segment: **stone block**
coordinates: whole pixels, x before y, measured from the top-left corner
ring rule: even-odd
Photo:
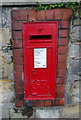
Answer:
[[[80,100],[79,93],[79,85],[81,82],[81,81],[76,81],[71,85],[70,90],[71,91],[69,91],[72,102],[72,104],[76,104],[79,103],[79,98]]]
[[[78,18],[77,20],[74,20],[74,24],[72,25],[76,26],[80,26],[79,25],[81,26],[81,19]]]
[[[74,26],[71,30],[71,35],[70,33],[71,39],[72,42],[78,41],[81,41],[81,35],[80,33],[81,29],[80,31],[81,27],[79,26]]]
[[[69,51],[69,57],[71,58],[80,57],[79,51],[80,53],[79,49],[79,45],[77,44],[70,44],[69,49],[68,53]]]
[[[71,75],[69,76],[70,80],[69,78],[70,83],[72,83],[76,80],[81,80],[81,77],[78,75]]]
[[[76,106],[67,106],[61,109],[60,114],[61,114],[61,118],[79,118],[79,111],[80,113],[79,109],[79,105],[74,105]]]
[[[81,43],[81,25],[79,28],[79,40]]]
[[[8,73],[8,79],[13,80],[14,80],[14,71],[12,71]]]
[[[69,71],[69,75],[75,75],[79,75],[79,60],[71,60],[70,62]],[[69,77],[70,77],[71,76],[69,76]]]
[[[59,110],[53,108],[49,109],[51,108],[45,108],[41,109],[36,109],[36,118],[59,118]]]
[[[2,13],[1,18],[2,16],[2,27],[10,27],[11,25],[11,9],[6,7],[4,8],[2,8]]]
[[[10,64],[12,61],[11,55],[9,54],[8,53],[8,52],[4,54],[3,57],[6,64]],[[10,53],[10,52],[9,51],[9,53]]]
[[[10,36],[9,29],[10,28],[2,28],[4,29],[0,29],[0,39],[1,37],[0,42],[4,44],[3,45],[7,43],[9,43]]]
[[[9,118],[9,109],[2,106],[2,118],[10,119]]]
[[[7,75],[11,76],[9,74],[13,72],[12,65],[13,67],[12,62],[12,60],[11,55],[12,57],[12,53],[9,49],[9,51],[6,51],[4,54],[4,51],[1,51],[0,54],[0,58],[2,62],[1,70],[2,76],[2,77],[0,77],[0,78],[4,77],[4,78],[7,77],[9,76]],[[4,29],[0,29],[0,44],[1,42],[0,47],[2,50],[2,46],[5,50],[5,46],[9,45],[6,43],[10,43],[10,41],[9,41],[11,36],[10,35],[10,29],[8,28],[2,28]],[[8,78],[13,79],[13,75],[10,77]],[[1,73],[0,75],[1,76]]]
[[[24,119],[23,118],[27,119],[28,117],[27,116],[23,116],[20,110],[18,110],[17,114],[14,109],[11,109],[10,112],[10,119],[13,120],[13,117],[15,120],[15,118],[19,119],[18,118],[22,119],[20,118]]]
[[[0,29],[2,26],[2,18],[1,16],[2,12],[2,7],[0,7]]]
[[[3,96],[2,97],[3,103],[7,103],[11,102],[14,96],[14,94],[12,82],[9,81],[11,80],[5,79],[1,80],[2,82],[2,87],[1,85]]]
[[[2,106],[2,117],[5,118],[9,118],[9,111],[12,107],[13,109],[14,103],[11,101],[13,101],[14,93],[13,89],[12,82],[11,83],[9,79],[1,79],[0,82],[1,83],[2,81],[2,85],[0,84],[0,100],[2,98],[2,103],[1,100],[0,101],[0,110]]]
[[[13,80],[13,64],[11,56],[12,56],[12,52],[10,51],[6,52],[8,53],[3,53],[2,51],[1,61],[2,59],[2,68],[1,66],[2,72],[2,76],[8,78],[8,77]]]

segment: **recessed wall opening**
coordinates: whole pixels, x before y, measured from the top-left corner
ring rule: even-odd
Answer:
[[[65,90],[66,72],[66,65],[67,57],[68,39],[68,35],[69,31],[68,21],[72,13],[70,9],[55,9],[42,11],[23,9],[24,10],[20,9],[16,10],[12,10],[12,39],[14,48],[13,51],[14,68],[15,74],[14,73],[15,85],[15,89],[16,97],[15,95],[16,103],[16,107],[23,107],[24,95],[24,77],[22,77],[24,72],[24,59],[23,61],[24,54],[24,50],[22,46],[24,42],[23,41],[23,36],[26,41],[27,39],[27,34],[22,36],[23,30],[21,26],[21,21],[24,22],[28,22],[29,20],[34,22],[39,21],[48,21],[46,20],[57,21],[58,23],[58,44],[57,49],[58,47],[57,58],[58,58],[57,62],[57,66],[58,67],[52,70],[55,70],[56,69],[57,73],[56,74],[56,98],[52,100],[53,99],[43,100],[32,100],[30,101],[33,107],[34,106],[36,107],[41,106],[62,106],[66,104],[65,97]],[[30,52],[32,52],[32,50],[31,43],[33,47],[34,44],[36,49],[36,44],[39,45],[38,47],[43,44],[43,46],[45,49],[47,44],[49,48],[48,49],[50,54],[49,55],[53,54],[57,54],[51,50],[52,46],[53,46],[52,43],[55,39],[56,40],[56,42],[54,42],[54,46],[57,43],[57,39],[54,38],[57,36],[54,33],[53,35],[53,30],[50,34],[50,28],[48,33],[44,32],[42,28],[36,29],[37,30],[37,34],[33,29],[33,32],[29,31],[28,36],[29,41],[28,41]],[[26,53],[28,57],[26,60],[27,60],[29,64],[29,54]],[[22,100],[20,100],[20,96],[22,95],[23,96]],[[49,61],[53,58],[54,61],[54,58],[52,57],[50,58],[49,56]],[[46,32],[47,30],[47,25],[46,27]],[[27,28],[27,32],[28,30],[30,28]],[[36,74],[34,73],[32,72],[32,74]],[[33,59],[30,59],[31,60],[33,61]],[[37,85],[39,86],[38,82]],[[40,43],[40,44],[38,43],[39,41]],[[52,63],[51,61],[50,65]],[[31,64],[30,64],[31,66],[33,65]],[[44,73],[47,74],[47,72]],[[28,69],[27,72],[29,71]],[[44,85],[45,87],[45,82]],[[28,92],[28,87],[27,90]],[[51,11],[51,15],[50,13]],[[50,43],[50,47],[49,45]],[[22,83],[22,87],[21,85]],[[17,49],[18,48],[20,49]],[[39,73],[40,75],[40,72]]]

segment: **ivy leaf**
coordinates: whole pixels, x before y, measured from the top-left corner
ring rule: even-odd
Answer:
[[[58,8],[70,8],[72,11],[74,16],[76,16],[81,17],[81,2],[71,2],[63,3],[63,2],[52,4],[48,5],[50,4],[46,5],[43,5],[38,2],[35,4],[37,5],[36,8],[38,10],[44,10]]]

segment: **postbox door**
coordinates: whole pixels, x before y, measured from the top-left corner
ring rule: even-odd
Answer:
[[[52,25],[51,27],[52,31],[52,35],[54,33],[55,36],[51,38],[53,39],[51,40],[50,36],[49,38],[50,40],[45,41],[45,38],[42,42],[42,38],[40,43],[40,39],[38,42],[37,39],[36,37],[33,38],[36,38],[33,42],[30,42],[30,39],[28,43],[25,43],[24,54],[24,65],[25,81],[25,100],[33,100],[54,99],[56,96],[56,70],[57,54],[57,49],[56,38],[55,32],[57,32],[57,29],[55,28],[57,24],[55,26],[55,22],[53,27]],[[47,32],[47,36],[41,36],[43,37],[41,38],[46,37],[46,39],[48,39],[48,34]],[[26,36],[24,39],[26,40]],[[25,33],[27,33],[26,31]],[[55,39],[55,43],[54,41]]]
[[[52,78],[52,74],[49,73],[52,73],[52,64],[53,60],[52,62],[53,58],[52,53],[53,52],[51,48],[35,48],[31,50],[30,59],[34,60],[30,63],[30,74],[31,72],[30,79],[30,83],[31,81],[30,86],[30,94],[33,96],[39,96],[43,97],[47,96],[47,97],[49,96],[50,98],[52,93],[51,92]],[[33,56],[32,54],[33,52]]]

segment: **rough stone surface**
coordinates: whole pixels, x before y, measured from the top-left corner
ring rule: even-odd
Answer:
[[[36,112],[36,118],[59,118],[59,110],[58,110],[54,108],[45,108],[47,109],[43,108],[41,109],[37,109]]]
[[[71,104],[69,105],[73,104],[75,105],[79,103],[80,98],[79,93],[79,83],[80,83],[79,81],[81,80],[80,75],[81,74],[80,71],[80,58],[81,60],[80,51],[80,43],[81,45],[80,40],[80,32],[81,20],[77,19],[78,20],[74,20],[73,23],[70,24],[70,38],[68,48],[68,53],[67,68],[67,75],[66,90],[66,96],[67,104]]]
[[[36,2],[40,2],[44,4],[45,3],[49,3],[50,5],[50,0],[40,0],[42,1],[36,0],[22,0],[24,1],[20,0],[16,1],[17,0],[11,1],[13,0],[2,0],[4,1],[0,0],[0,2],[4,5],[5,2],[5,5],[15,5],[13,4],[17,5],[21,5],[24,4],[24,5],[28,3],[29,4],[36,4]],[[54,2],[52,3],[57,2],[68,2],[68,0],[53,0],[55,1],[51,1],[51,3]],[[72,2],[78,1],[76,0],[72,0]],[[81,0],[77,0],[79,1]]]
[[[2,7],[2,15],[1,13],[2,21],[2,27],[10,27],[11,25],[11,12],[10,14],[11,10],[10,8],[5,8],[3,9]]]
[[[10,112],[10,120],[12,120],[16,118],[22,118],[27,119],[28,118],[28,114],[26,110],[25,112],[24,109],[12,109],[8,112]],[[31,117],[30,115],[30,119],[33,118],[35,118],[36,117],[35,113],[36,115],[35,111],[35,108],[33,108],[33,113]],[[27,107],[27,109],[28,109],[28,108]]]
[[[13,70],[12,57],[12,52],[8,46],[8,45],[10,42],[11,35],[10,30],[9,28],[3,28],[1,29],[0,30],[0,39],[1,37],[0,42],[0,51],[1,49],[0,54],[0,59],[2,62],[2,66],[0,66],[1,67],[0,72],[1,73],[3,74],[0,74],[0,78],[4,77],[2,78],[8,78],[13,80]]]
[[[74,41],[72,42],[77,41],[81,41],[81,36],[80,32],[81,26],[74,26],[71,30],[71,41]]]
[[[61,117],[62,118],[79,118],[79,111],[80,113],[79,109],[79,105],[74,105],[76,106],[67,106],[60,111]]]
[[[70,79],[70,76],[76,76],[74,75],[78,76],[79,72],[79,60],[75,60],[71,59],[69,62],[69,74],[68,78]],[[72,79],[72,81],[73,81],[73,80]]]
[[[2,82],[0,80],[0,120],[2,117],[2,92],[1,94],[2,90]]]
[[[78,46],[79,43],[75,44],[70,44],[69,48],[71,48],[69,50],[70,58],[80,57],[79,54],[80,50],[79,52],[79,44]]]
[[[81,81],[76,81],[70,86],[70,90],[69,93],[70,91],[70,96],[73,104],[79,103],[77,104],[79,104],[80,97],[79,94],[79,85],[81,82]]]
[[[77,18],[79,19],[74,20],[73,25],[74,26],[81,26],[81,19]]]
[[[20,110],[18,110],[17,114],[14,109],[11,109],[10,112],[10,119],[13,120],[14,117],[14,119],[17,118],[29,118],[27,116],[23,116]]]
[[[5,118],[9,118],[9,114],[10,108],[11,110],[14,106],[14,91],[12,82],[9,81],[11,80],[5,79],[4,80],[0,80],[0,98],[1,102],[0,103],[0,107],[2,111],[2,117]]]
[[[0,29],[2,26],[2,18],[1,16],[2,12],[2,7],[0,7]]]

